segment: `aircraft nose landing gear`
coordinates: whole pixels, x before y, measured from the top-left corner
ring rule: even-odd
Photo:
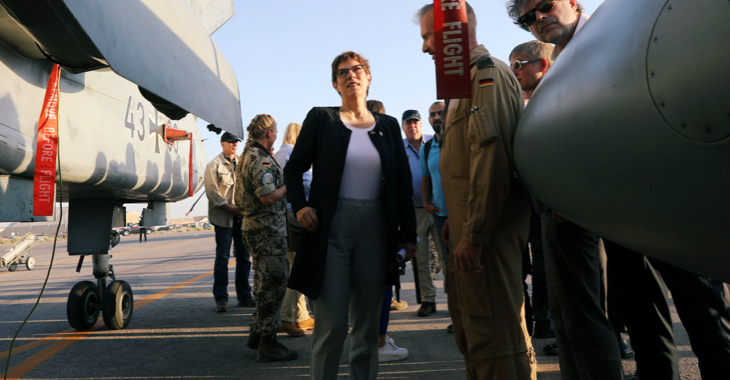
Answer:
[[[101,312],[106,326],[111,330],[123,329],[129,325],[132,317],[134,306],[133,292],[130,285],[124,281],[116,281],[113,266],[109,264],[109,255],[93,255],[94,276],[97,280],[97,285],[90,281],[83,281],[76,284],[69,293],[67,305],[67,317],[70,324],[73,328],[82,331],[92,328],[96,323]],[[107,285],[106,281],[108,276],[113,281]]]

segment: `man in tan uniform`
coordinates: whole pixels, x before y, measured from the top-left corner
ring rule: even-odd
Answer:
[[[523,309],[521,253],[527,241],[530,212],[528,200],[516,181],[512,150],[512,138],[523,104],[523,94],[517,81],[506,64],[490,56],[486,48],[476,42],[476,15],[467,3],[469,22],[469,42],[473,92],[472,99],[449,100],[445,118],[440,167],[449,219],[444,229],[449,231],[449,243],[452,254],[449,258],[447,277],[448,303],[457,344],[465,359],[467,379],[536,379],[536,367],[533,349],[527,333]],[[432,5],[428,4],[417,13],[424,42],[422,51],[433,55],[435,48]]]

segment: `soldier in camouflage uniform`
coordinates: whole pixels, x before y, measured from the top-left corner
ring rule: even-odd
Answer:
[[[243,156],[243,164],[237,168],[237,177],[242,179],[236,183],[235,194],[236,204],[244,216],[244,221],[242,226],[244,242],[252,253],[255,271],[254,280],[254,288],[257,298],[257,304],[254,312],[247,347],[258,350],[257,361],[283,361],[296,359],[298,354],[277,341],[276,336],[279,329],[280,312],[288,278],[289,268],[287,249],[286,191],[283,174],[271,152],[277,133],[276,123],[270,115],[260,114],[254,118],[248,128],[248,139]]]

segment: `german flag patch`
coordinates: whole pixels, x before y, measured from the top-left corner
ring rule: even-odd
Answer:
[[[494,85],[494,81],[493,78],[485,78],[487,79],[483,79],[479,80],[479,88],[485,87],[492,86]]]
[[[261,166],[268,167],[270,166],[270,163],[265,162],[261,164],[263,165]]]

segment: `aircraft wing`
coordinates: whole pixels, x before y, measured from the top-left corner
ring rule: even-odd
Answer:
[[[203,24],[209,33],[212,34],[226,22],[235,15],[234,4],[234,0],[186,0],[196,14],[198,18]]]
[[[238,85],[234,71],[209,35],[232,16],[233,8],[229,0],[181,0],[126,0],[104,1],[54,0],[39,1],[17,0],[1,0],[0,5],[32,39],[48,57],[62,64],[68,71],[77,73],[109,67],[118,74],[138,85],[145,96],[161,111],[176,119],[167,110],[181,118],[189,112],[239,137],[243,133]]]

